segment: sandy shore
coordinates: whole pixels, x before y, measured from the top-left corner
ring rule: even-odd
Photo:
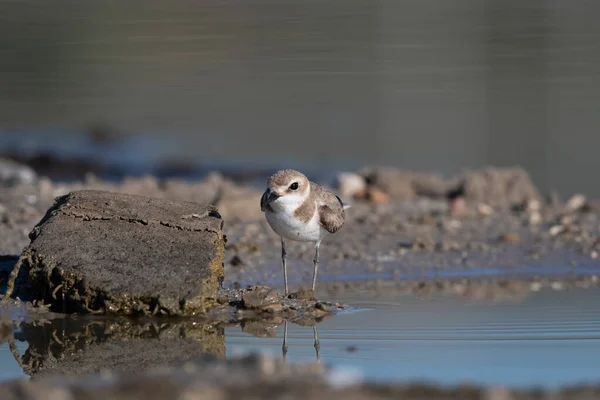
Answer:
[[[318,297],[325,300],[328,294],[357,290],[402,292],[425,296],[440,292],[480,299],[518,298],[547,286],[557,290],[598,285],[600,241],[600,203],[579,195],[562,201],[555,196],[541,196],[523,171],[488,169],[446,179],[437,176],[407,173],[399,170],[364,170],[347,176],[357,185],[349,185],[343,179],[333,188],[354,206],[348,211],[345,228],[322,244]],[[5,285],[11,267],[22,250],[29,242],[28,234],[57,197],[79,189],[97,189],[216,205],[225,222],[226,247],[224,288],[220,294],[224,305],[234,303],[241,292],[227,290],[259,284],[280,290],[282,286],[279,239],[269,228],[259,208],[261,189],[249,182],[228,179],[215,172],[202,181],[160,180],[153,177],[129,178],[117,183],[100,181],[91,176],[83,182],[65,184],[43,179],[14,185],[0,191],[0,285]],[[585,398],[598,390],[590,387],[556,392],[518,392],[472,387],[450,389],[415,385],[380,386],[356,384],[350,388],[339,388],[324,379],[319,391],[305,391],[306,382],[314,379],[315,370],[296,374],[293,381],[278,375],[262,375],[241,389],[224,378],[213,392],[219,398],[246,390],[262,394],[286,382],[291,398],[317,398],[324,393],[333,395],[354,393],[361,398],[391,398],[401,395],[411,398],[498,398]],[[236,320],[245,311],[222,307],[215,318],[232,323],[245,323],[249,329],[264,329],[270,307],[298,308],[293,299],[283,299],[265,289],[265,296],[258,296],[259,303],[269,296],[279,299]],[[290,280],[293,291],[309,285],[312,269],[313,246],[291,242],[288,247]],[[31,399],[54,385],[43,380],[24,395],[21,382],[4,385],[16,399]],[[135,398],[149,398],[143,379]],[[77,386],[67,380],[60,384],[66,395]],[[163,370],[165,381],[178,372],[177,366]],[[178,393],[190,390],[186,383],[168,387]],[[248,378],[249,373],[232,364],[227,367]],[[105,390],[120,390],[114,380]],[[320,313],[313,314],[307,324],[314,324]],[[313,301],[311,308],[325,307]],[[188,382],[200,382],[191,374]],[[320,368],[316,375],[327,376]],[[289,314],[298,320],[298,314]]]

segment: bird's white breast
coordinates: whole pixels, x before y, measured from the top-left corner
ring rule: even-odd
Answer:
[[[277,234],[286,239],[303,242],[319,242],[328,232],[321,227],[319,223],[318,213],[316,212],[308,222],[304,222],[296,217],[293,210],[282,210],[278,212],[273,212],[266,209],[265,215],[268,222],[271,227]]]

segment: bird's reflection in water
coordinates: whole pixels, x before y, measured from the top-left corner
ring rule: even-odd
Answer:
[[[287,355],[288,347],[287,343],[288,325],[288,321],[284,321],[284,332],[282,348],[282,357],[284,362],[288,361],[287,360]],[[317,362],[320,362],[320,344],[318,335],[318,331],[316,325],[313,328],[314,347],[315,349]]]

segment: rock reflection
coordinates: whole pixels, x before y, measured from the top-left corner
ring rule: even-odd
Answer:
[[[105,370],[139,372],[151,367],[178,364],[198,355],[211,354],[224,359],[225,353],[225,338],[223,328],[206,323],[195,321],[144,321],[121,319],[56,318],[48,320],[39,320],[21,323],[19,329],[14,335],[14,339],[27,342],[29,346],[22,356],[14,352],[15,357],[26,373],[34,378],[51,375],[73,376],[98,372]]]
[[[195,320],[133,319],[124,318],[110,319],[102,317],[50,317],[3,325],[0,342],[7,342],[10,350],[19,365],[25,373],[35,379],[48,376],[78,376],[106,371],[140,373],[150,368],[179,365],[200,356],[210,355],[224,359],[226,353],[224,324]],[[269,321],[246,320],[238,324],[242,331],[253,336],[262,338],[277,337],[277,327],[284,325],[282,352],[284,362],[286,361],[288,341],[288,321],[277,318]],[[320,345],[316,326],[323,318],[313,319],[291,321],[299,325],[313,328],[314,342],[317,362],[320,362]],[[28,342],[28,349],[21,355],[15,342]]]

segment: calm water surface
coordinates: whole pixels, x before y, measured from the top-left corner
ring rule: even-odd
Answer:
[[[361,371],[366,378],[377,380],[396,380],[423,379],[448,384],[455,384],[464,381],[515,386],[541,385],[550,387],[600,379],[600,315],[597,310],[600,303],[600,290],[590,290],[564,293],[542,292],[515,303],[483,303],[448,297],[425,299],[406,297],[388,297],[377,299],[368,294],[358,294],[349,299],[342,299],[367,310],[347,314],[328,319],[318,325],[321,361]],[[315,359],[312,328],[290,325],[288,337],[288,360],[308,362]],[[265,349],[276,354],[281,352],[281,338],[261,339],[248,337],[234,327],[226,330],[228,351]]]
[[[51,150],[59,154],[137,164],[151,164],[158,159],[200,161],[207,163],[280,164],[302,168],[354,168],[374,163],[455,173],[469,166],[521,164],[527,168],[540,188],[600,195],[600,189],[589,173],[598,169],[600,81],[600,1],[442,0],[318,0],[177,1],[151,0],[113,1],[34,0],[26,1],[0,0],[0,152]],[[99,121],[107,123],[123,134],[123,143],[91,149],[86,140],[87,126]]]
[[[350,371],[367,379],[379,381],[427,380],[445,384],[455,384],[466,381],[487,384],[500,384],[518,387],[537,386],[553,387],[600,380],[600,312],[600,288],[564,292],[542,291],[519,301],[494,303],[443,296],[420,298],[403,295],[388,295],[378,298],[368,293],[354,293],[335,300],[349,303],[358,309],[325,320],[316,327],[320,342],[320,361]],[[240,327],[229,327],[224,330],[225,355],[229,356],[250,351],[264,351],[281,358],[284,326],[278,326],[273,337],[257,337],[241,331]],[[316,361],[316,352],[313,346],[313,328],[290,324],[288,326],[288,344],[287,361],[296,363]],[[0,346],[0,379],[8,379],[24,375],[5,343]],[[21,355],[27,350],[27,342],[15,342]]]

